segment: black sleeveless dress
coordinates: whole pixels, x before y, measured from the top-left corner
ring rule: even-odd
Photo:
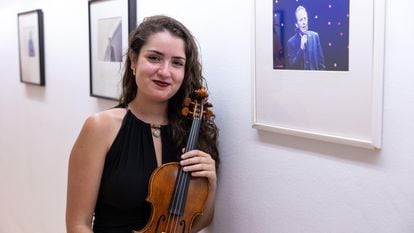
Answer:
[[[94,233],[129,233],[133,230],[139,230],[145,226],[149,218],[151,211],[150,205],[145,199],[147,196],[149,179],[152,172],[157,166],[150,125],[135,117],[132,112],[128,110],[124,118],[120,129],[111,147],[107,153],[94,215],[93,228]],[[179,161],[179,152],[171,142],[170,137],[171,136],[169,125],[161,127],[162,151],[162,162],[165,163]]]

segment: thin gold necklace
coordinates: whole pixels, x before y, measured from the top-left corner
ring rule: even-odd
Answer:
[[[150,124],[151,130],[152,135],[157,138],[159,138],[161,134],[161,125],[159,124]],[[128,106],[130,105],[127,105],[127,109],[132,112],[132,109]],[[140,112],[140,116],[142,114],[144,114]],[[166,122],[168,121],[164,122],[164,123],[168,123]]]

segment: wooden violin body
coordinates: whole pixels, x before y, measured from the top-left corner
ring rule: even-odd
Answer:
[[[181,203],[176,203],[176,205],[184,204],[182,213],[179,213],[180,206],[174,206],[174,196],[176,181],[179,179],[181,167],[178,163],[167,163],[157,168],[151,176],[149,186],[149,191],[147,199],[152,205],[152,213],[148,224],[141,231],[133,231],[137,233],[189,233],[191,229],[191,226],[196,216],[202,214],[205,202],[208,196],[208,182],[206,178],[199,178],[191,177],[189,180],[186,200]]]

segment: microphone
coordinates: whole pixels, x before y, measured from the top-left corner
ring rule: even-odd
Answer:
[[[302,35],[301,36],[301,46],[302,50],[305,50],[307,46],[308,34],[307,32]]]

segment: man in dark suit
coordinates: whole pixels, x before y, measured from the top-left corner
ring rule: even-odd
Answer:
[[[326,66],[325,65],[323,53],[318,33],[310,30],[308,30],[308,15],[306,9],[302,6],[297,7],[295,14],[296,16],[296,31],[295,35],[291,37],[288,41],[288,68],[291,69],[316,70],[325,70]]]

